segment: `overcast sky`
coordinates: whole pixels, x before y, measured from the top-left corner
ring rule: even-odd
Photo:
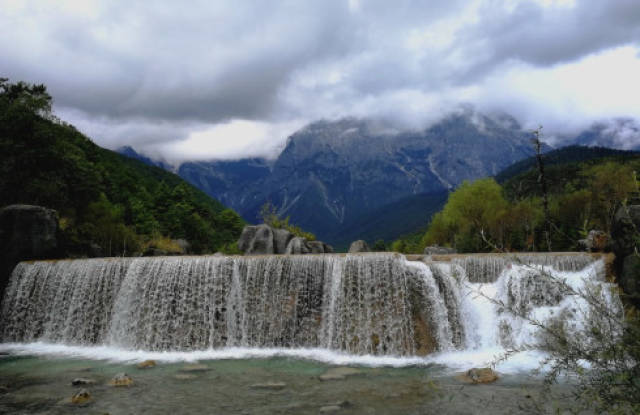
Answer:
[[[462,103],[472,104],[480,111],[506,111],[528,126],[542,124],[548,134],[576,131],[598,120],[624,116],[640,119],[640,0],[447,0],[411,1],[399,0],[183,1],[0,0],[0,76],[46,84],[54,98],[55,114],[78,127],[100,145],[113,149],[128,144],[140,151],[175,162],[187,159],[227,158],[276,155],[289,134],[313,120],[349,116],[383,118],[413,129],[426,126]]]

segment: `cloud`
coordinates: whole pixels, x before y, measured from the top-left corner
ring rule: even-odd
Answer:
[[[636,75],[640,59],[640,8],[635,0],[589,0],[563,1],[543,0],[403,1],[366,0],[307,2],[287,1],[195,2],[91,1],[0,0],[0,74],[12,79],[46,83],[55,99],[55,112],[110,149],[126,144],[176,162],[192,158],[259,156],[273,156],[296,127],[317,119],[351,116],[387,118],[411,128],[429,124],[464,102],[483,108],[513,113],[525,123],[542,123],[558,130],[576,129],[604,117],[626,116],[640,119]]]

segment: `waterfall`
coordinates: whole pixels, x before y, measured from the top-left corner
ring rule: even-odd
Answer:
[[[420,356],[436,352],[503,347],[516,347],[532,343],[538,337],[535,328],[506,309],[518,310],[543,318],[563,318],[568,327],[579,327],[588,316],[587,307],[558,280],[577,288],[593,284],[606,288],[603,261],[588,255],[459,256],[449,262],[411,261],[399,254],[381,253],[348,255],[301,255],[238,257],[203,256],[199,257],[117,258],[27,262],[18,264],[13,273],[2,304],[0,327],[0,341],[5,342],[42,342],[84,346],[103,345],[132,350],[165,351],[186,351],[238,347],[261,348],[321,348],[359,355]],[[619,299],[612,293],[606,300],[612,309],[619,307]]]

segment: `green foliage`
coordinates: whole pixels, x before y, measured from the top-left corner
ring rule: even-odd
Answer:
[[[312,233],[304,231],[300,227],[289,222],[290,218],[289,215],[283,219],[277,212],[277,208],[269,201],[261,207],[260,216],[265,224],[277,229],[285,229],[287,230],[296,236],[305,238],[309,241],[313,241],[316,240],[316,236]]]
[[[459,252],[478,252],[495,250],[520,251],[539,251],[547,249],[544,233],[544,219],[537,171],[533,169],[505,181],[502,187],[490,178],[471,183],[465,182],[452,194],[442,211],[435,214],[419,245],[411,244],[405,239],[391,245],[400,252],[421,252],[426,245],[436,244],[455,247]],[[635,172],[640,170],[640,155],[625,154],[625,158],[590,159],[581,163],[558,164],[546,168],[547,183],[549,188],[549,205],[551,228],[551,245],[555,251],[578,249],[577,242],[593,229],[610,232],[615,213],[637,189]]]
[[[106,255],[132,255],[138,253],[150,241],[159,237],[187,239],[194,253],[214,252],[237,240],[244,224],[237,214],[188,184],[176,175],[99,147],[71,126],[57,121],[50,114],[51,98],[43,85],[11,84],[0,78],[0,199],[4,205],[19,203],[43,205],[58,210],[62,219],[64,236],[71,254],[87,255],[92,245],[98,244]]]
[[[452,246],[461,251],[477,252],[487,249],[487,244],[483,240],[483,233],[495,237],[504,238],[504,223],[503,218],[508,207],[508,203],[503,197],[501,188],[491,177],[470,183],[466,181],[454,192],[450,195],[447,203],[442,211],[435,215],[423,239],[423,246],[435,244]]]

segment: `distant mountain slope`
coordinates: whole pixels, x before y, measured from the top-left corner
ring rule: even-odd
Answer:
[[[576,145],[572,145],[548,152],[543,155],[543,161],[546,166],[559,164],[592,160],[608,157],[624,158],[631,157],[637,157],[640,153],[633,151],[622,150],[600,147],[589,147]],[[535,156],[517,162],[503,170],[494,177],[500,184],[508,179],[532,169],[536,169],[537,163]]]
[[[358,239],[363,239],[372,244],[378,240],[390,242],[404,235],[412,233],[419,229],[425,229],[429,223],[433,214],[441,210],[448,198],[449,191],[443,191],[427,194],[412,195],[391,203],[369,213],[345,227],[334,238],[333,242],[337,250],[346,250],[351,242]]]
[[[637,120],[629,118],[617,118],[610,120],[597,122],[574,137],[563,137],[563,143],[587,146],[596,146],[629,150],[640,150],[640,125]]]
[[[42,205],[58,210],[69,249],[76,255],[86,255],[99,248],[103,255],[131,254],[147,241],[163,237],[188,239],[194,252],[213,252],[236,240],[244,223],[237,214],[175,175],[164,170],[99,147],[72,126],[49,120],[48,107],[25,105],[33,99],[51,101],[46,90],[34,98],[29,86],[23,84],[19,87],[0,88],[0,200],[2,205],[21,203]]]
[[[280,156],[272,163],[259,159],[243,160],[228,162],[184,163],[177,172],[191,183],[235,209],[248,221],[256,221],[261,206],[268,201],[277,206],[281,215],[291,217],[292,222],[316,234],[320,239],[333,243],[343,241],[344,229],[355,229],[367,215],[387,205],[412,196],[445,191],[456,186],[464,180],[495,174],[513,162],[533,154],[530,142],[530,133],[523,131],[515,120],[507,116],[489,117],[468,111],[452,115],[426,130],[418,131],[397,131],[371,120],[349,119],[315,122],[292,135]]]

